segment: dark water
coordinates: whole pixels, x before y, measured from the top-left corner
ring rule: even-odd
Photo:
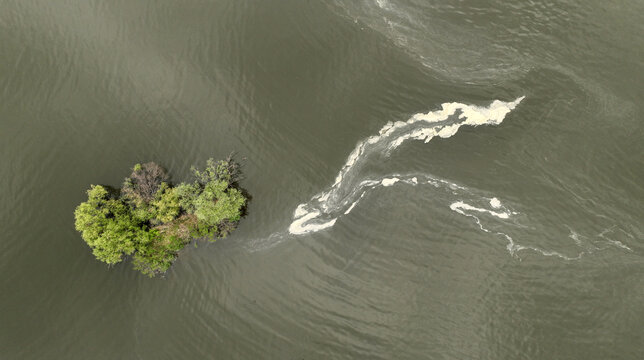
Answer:
[[[457,1],[377,0],[298,1],[4,0],[0,2],[0,214],[0,359],[644,359],[644,41],[644,4],[639,1]],[[149,279],[133,271],[129,262],[110,268],[95,260],[73,227],[73,210],[91,183],[118,185],[135,162],[154,160],[166,166],[177,181],[186,180],[190,166],[234,151],[247,158],[243,186],[253,194],[248,216],[230,239],[186,248],[165,278]],[[460,102],[453,114],[436,123],[442,103]],[[430,120],[414,121],[414,113],[429,113]]]

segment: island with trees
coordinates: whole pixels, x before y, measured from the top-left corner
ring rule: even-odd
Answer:
[[[195,180],[189,183],[184,182],[174,186],[168,180],[168,175],[165,169],[153,162],[135,165],[130,176],[126,178],[121,189],[115,189],[108,186],[94,185],[87,191],[88,199],[75,209],[75,226],[97,259],[110,265],[118,263],[130,255],[135,269],[151,277],[165,273],[175,260],[180,250],[195,238],[206,238],[212,241],[226,236],[234,230],[245,211],[248,197],[238,184],[241,174],[239,164],[229,157],[225,160],[208,160],[205,170],[192,169]]]

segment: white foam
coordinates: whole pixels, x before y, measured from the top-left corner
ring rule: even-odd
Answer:
[[[349,18],[382,34],[387,39],[428,68],[449,80],[460,83],[474,84],[482,81],[487,84],[496,83],[501,79],[522,74],[534,67],[534,56],[528,56],[504,45],[505,41],[491,38],[482,32],[473,32],[458,22],[453,23],[442,18],[442,12],[433,11],[433,2],[423,1],[361,0],[331,0],[336,4],[336,8]]]
[[[353,208],[357,205],[358,201],[354,201],[356,202],[353,202],[349,208],[344,212],[345,215],[350,213]]]
[[[487,213],[493,216],[503,219],[507,219],[511,216],[509,212],[498,212],[486,209],[476,207],[468,204],[461,201],[458,201],[451,204],[450,207],[451,209],[460,213],[463,213],[463,210],[467,210]],[[500,202],[499,205],[500,207]]]
[[[612,245],[632,252],[633,250],[622,242],[618,240],[612,239],[607,237],[606,234],[611,233],[618,232],[622,234],[627,236],[628,238],[633,239],[632,235],[624,230],[615,225],[610,227],[603,230],[603,231],[597,235],[602,238]]]
[[[511,236],[503,232],[490,230],[494,227],[498,227],[509,223],[525,230],[526,226],[520,224],[513,220],[512,216],[518,214],[504,206],[498,198],[494,197],[489,200],[490,205],[494,210],[473,206],[461,201],[454,202],[449,206],[452,210],[462,215],[473,218],[480,230],[500,236],[504,238],[508,241],[507,248],[511,255],[518,257],[518,252],[528,250],[550,257],[557,257],[569,261],[581,259],[584,255],[591,254],[596,251],[603,250],[611,246],[617,247],[625,250],[632,251],[632,249],[620,241],[608,238],[606,234],[613,232],[620,232],[632,239],[631,234],[615,226],[604,230],[597,237],[605,239],[604,246],[597,246],[597,240],[592,240],[587,236],[580,234],[566,225],[569,230],[568,238],[572,239],[577,248],[580,249],[576,256],[571,256],[557,251],[544,249],[537,246],[525,245],[517,244]],[[491,217],[483,217],[486,215],[491,215]],[[494,224],[495,218],[501,220],[496,220],[496,224]]]
[[[381,8],[383,9],[387,9],[391,6],[390,5],[387,0],[376,0],[377,5]]]
[[[506,239],[508,243],[506,247],[509,253],[513,256],[518,256],[518,251],[529,250],[539,253],[544,256],[555,257],[570,261],[575,260],[579,260],[586,252],[584,251],[580,252],[577,256],[571,257],[556,251],[546,250],[533,246],[529,246],[517,244],[511,236],[503,232],[493,231],[482,225],[481,218],[467,211],[473,211],[479,213],[484,213],[489,214],[501,219],[508,219],[513,212],[507,210],[502,213],[472,206],[460,201],[450,204],[450,208],[454,211],[462,215],[473,218],[480,229],[487,233],[493,233]],[[499,200],[493,197],[492,200],[496,200],[491,206],[495,205],[502,206]]]
[[[294,218],[298,218],[303,216],[307,214],[307,212],[304,207],[304,204],[302,204],[298,206],[294,212],[293,216]]]
[[[350,213],[360,200],[361,199],[363,198],[366,193],[366,191],[363,191],[363,192],[357,200],[353,202],[349,208],[344,212],[345,215]]]
[[[609,239],[607,241],[613,245],[620,248],[631,251],[631,252],[633,251],[631,248],[621,242],[621,241]]]
[[[442,104],[440,109],[432,112],[416,114],[406,121],[389,122],[382,127],[377,135],[371,136],[359,142],[350,154],[329,189],[312,197],[310,201],[299,205],[293,215],[293,220],[288,230],[292,234],[304,234],[319,231],[333,226],[338,217],[351,211],[360,199],[357,194],[371,189],[378,185],[389,187],[402,181],[400,177],[387,177],[377,180],[368,180],[357,182],[358,172],[362,165],[367,162],[370,156],[385,156],[409,139],[428,142],[435,137],[448,138],[456,134],[459,128],[464,125],[475,126],[500,124],[508,113],[522,101],[524,97],[520,97],[513,101],[507,102],[496,100],[486,107],[465,104],[454,102]],[[418,184],[418,178],[405,178],[402,182],[413,186]],[[436,180],[431,179],[426,182],[438,186]]]
[[[304,234],[313,231],[319,231],[325,229],[334,225],[337,219],[337,218],[321,223],[307,224],[310,220],[315,218],[320,215],[320,211],[313,211],[307,213],[299,218],[293,221],[289,227],[289,232],[292,234]]]
[[[386,178],[382,180],[381,179],[381,184],[386,187],[392,186],[393,185],[399,181],[400,181],[400,179],[395,177],[393,178]]]

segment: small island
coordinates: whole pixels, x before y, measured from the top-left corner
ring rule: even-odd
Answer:
[[[115,189],[108,186],[94,185],[87,191],[88,199],[75,209],[75,226],[97,259],[110,265],[118,263],[128,256],[132,257],[134,268],[151,277],[165,273],[175,260],[180,250],[195,238],[206,238],[212,241],[226,236],[234,230],[245,211],[248,197],[238,184],[241,174],[239,164],[230,157],[224,160],[209,159],[203,171],[192,168],[195,179],[192,183],[181,183],[175,186],[168,182],[168,175],[165,169],[153,162],[135,165],[130,176],[126,178],[121,189]]]

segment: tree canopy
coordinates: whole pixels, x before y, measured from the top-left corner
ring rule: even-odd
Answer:
[[[209,159],[204,170],[192,169],[195,178],[194,182],[182,183],[175,186],[168,182],[168,174],[161,166],[152,162],[135,165],[130,176],[126,178],[121,191],[110,191],[102,185],[92,185],[87,192],[88,199],[75,209],[75,226],[97,259],[110,265],[118,263],[128,256],[132,256],[134,268],[151,277],[165,272],[176,259],[180,250],[194,238],[207,238],[212,241],[226,236],[235,229],[243,214],[248,200],[238,184],[241,174],[239,164],[230,158],[218,161]]]

